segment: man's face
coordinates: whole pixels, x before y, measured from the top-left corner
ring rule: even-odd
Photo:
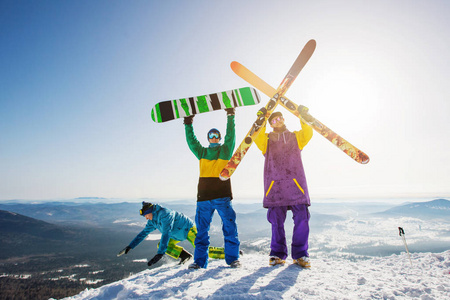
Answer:
[[[284,125],[284,118],[282,116],[278,116],[274,118],[273,118],[270,123],[270,126],[275,129],[276,128],[282,128]]]
[[[220,133],[218,131],[212,130],[208,133],[208,139],[209,143],[219,143],[220,141]]]
[[[151,213],[149,213],[145,215],[145,218],[148,220],[152,220],[153,218],[153,214]]]

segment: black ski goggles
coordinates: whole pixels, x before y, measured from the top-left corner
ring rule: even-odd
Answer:
[[[149,207],[148,207],[144,210],[145,209],[140,209],[140,211],[139,211],[141,216],[145,216],[147,214],[152,213],[153,209],[153,205]]]

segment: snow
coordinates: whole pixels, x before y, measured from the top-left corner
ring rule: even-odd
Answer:
[[[4,274],[0,274],[0,278],[9,277],[9,278],[22,279],[29,279],[33,276],[29,274],[18,274],[20,275],[14,274],[8,274],[2,273]]]
[[[130,219],[120,219],[116,220],[112,223],[114,224],[121,223],[125,223],[130,222]]]
[[[405,249],[402,240],[399,235],[398,227],[404,228],[407,243],[410,247],[410,251],[417,252],[420,247],[431,243],[444,245],[450,245],[450,223],[439,220],[422,220],[417,218],[407,217],[392,218],[364,217],[359,218],[349,218],[342,221],[335,222],[318,234],[314,233],[310,235],[310,253],[317,253],[322,250],[326,249],[336,254],[353,254],[357,252],[361,254],[372,255],[377,253],[392,254],[393,249]],[[448,247],[435,252],[439,252],[450,248]],[[430,250],[423,250],[422,251],[427,252]],[[270,247],[267,243],[266,248]]]
[[[255,241],[250,244],[253,246],[259,246],[266,243],[268,241],[264,239],[260,239],[260,240]]]
[[[267,254],[270,248],[270,231],[247,229],[245,225],[241,225],[240,234],[247,236],[241,239],[241,247],[246,253],[241,257],[242,269],[230,269],[223,260],[211,260],[207,269],[188,270],[186,265],[178,266],[175,261],[167,256],[154,267],[120,281],[97,288],[89,288],[77,295],[67,298],[75,300],[88,299],[104,300],[109,299],[425,299],[450,299],[450,227],[449,218],[421,218],[409,216],[394,216],[387,214],[362,214],[357,210],[346,209],[338,214],[340,218],[330,219],[325,215],[312,214],[309,246],[312,268],[306,271],[295,265],[290,258],[285,266],[269,267]],[[404,229],[407,243],[411,256],[411,263],[405,250],[405,246],[398,230],[399,225]],[[292,222],[286,222],[287,239],[290,246],[292,231]],[[222,236],[220,223],[211,226],[210,232]],[[149,235],[148,240],[160,240],[160,233]],[[146,267],[147,258],[132,260]],[[239,224],[250,224],[246,217],[241,215]]]
[[[161,234],[149,234],[145,239],[145,240],[150,241],[159,241],[161,238]]]
[[[85,278],[80,278],[80,281],[84,282],[85,284],[94,285],[99,283],[105,280],[102,279],[92,280],[89,280]]]
[[[238,269],[230,269],[223,260],[211,260],[207,269],[188,270],[186,265],[178,266],[171,260],[166,259],[166,263],[160,267],[144,271],[123,280],[94,289],[87,289],[79,294],[68,298],[73,300],[86,299],[234,299],[424,299],[450,299],[450,250],[440,253],[411,253],[412,267],[406,253],[395,255],[365,259],[350,260],[332,255],[311,255],[312,268],[308,270],[302,269],[288,260],[285,266],[268,267],[268,256],[259,252],[245,254],[241,257],[242,267]]]
[[[146,225],[144,223],[144,225],[141,223],[137,222],[133,222],[131,223],[125,224],[126,226],[133,227],[142,227]]]

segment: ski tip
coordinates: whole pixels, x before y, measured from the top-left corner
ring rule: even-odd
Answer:
[[[317,44],[315,40],[314,39],[310,39],[312,40],[309,40],[305,46],[305,48],[310,48],[314,51],[316,47]]]
[[[231,69],[235,72],[241,67],[241,64],[240,63],[236,61],[232,61],[230,64]]]
[[[360,162],[361,164],[365,164],[369,163],[370,159],[367,155],[365,155],[360,158],[362,158]]]

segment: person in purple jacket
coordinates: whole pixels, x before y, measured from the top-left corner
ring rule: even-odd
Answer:
[[[264,195],[263,206],[268,209],[267,218],[272,226],[271,248],[269,264],[273,266],[284,263],[288,255],[284,225],[286,219],[287,211],[292,210],[294,226],[291,249],[291,254],[294,263],[304,268],[310,268],[308,249],[309,225],[310,215],[308,209],[310,201],[301,155],[302,150],[312,138],[312,128],[302,120],[300,122],[302,130],[291,132],[285,126],[283,115],[279,112],[274,112],[268,119],[269,124],[274,130],[269,133],[265,133],[265,123],[260,133],[254,141],[265,157],[264,174]],[[308,113],[308,108],[299,105],[298,111],[305,120],[309,122],[314,120]]]

